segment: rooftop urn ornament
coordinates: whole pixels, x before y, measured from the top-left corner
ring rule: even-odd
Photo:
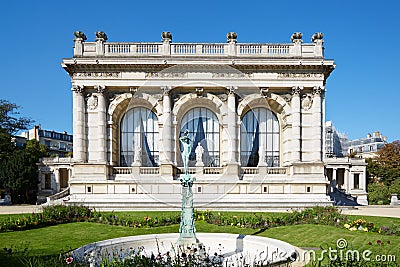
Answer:
[[[321,32],[317,32],[313,34],[312,37],[312,42],[316,43],[317,42],[323,42],[323,39],[322,41],[324,34]]]
[[[86,35],[83,32],[79,31],[75,31],[74,33],[75,39],[74,37],[74,41],[78,40],[82,41],[86,41],[87,39]]]
[[[301,32],[296,32],[292,34],[291,38],[291,42],[293,43],[300,42],[301,44],[302,40],[302,36],[303,36]]]
[[[95,32],[96,37],[96,41],[107,41],[108,39],[108,38],[105,32],[101,31],[96,31],[98,32]]]
[[[162,32],[162,42],[171,42],[172,40],[172,34],[170,32],[166,31],[167,32]]]
[[[237,41],[237,33],[235,32],[229,32],[227,35],[227,42],[230,43],[236,43]]]

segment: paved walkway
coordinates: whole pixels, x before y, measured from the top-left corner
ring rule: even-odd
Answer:
[[[343,210],[344,215],[345,214],[352,215],[361,215],[372,216],[389,217],[393,217],[400,218],[400,206],[379,206],[371,205],[369,206],[362,206],[351,209]]]
[[[9,206],[0,206],[0,214],[17,214],[30,213],[34,212],[36,213],[41,211],[41,207],[39,204],[38,206],[34,205],[13,205]]]
[[[372,206],[362,206],[354,208],[346,209],[343,210],[343,214],[354,215],[379,216],[384,217],[393,217],[400,218],[400,206],[376,206],[370,205]],[[30,213],[34,212],[36,213],[41,211],[41,206],[31,205],[14,205],[10,206],[0,206],[0,214],[13,214]]]

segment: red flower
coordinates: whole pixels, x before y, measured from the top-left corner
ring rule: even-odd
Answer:
[[[67,259],[66,257],[66,264],[71,264],[73,262],[73,258],[72,257],[68,257]]]
[[[381,244],[383,242],[380,240],[375,241],[378,243],[376,244]]]

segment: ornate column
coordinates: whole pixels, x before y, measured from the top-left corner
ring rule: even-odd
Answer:
[[[297,162],[301,161],[301,108],[300,97],[301,91],[304,87],[297,86],[293,86],[292,89],[292,98],[291,102],[292,114],[292,139],[291,144],[292,144],[291,148],[292,154],[292,162]]]
[[[331,192],[333,192],[334,188],[337,188],[337,169],[335,166],[332,170],[332,175],[331,188]]]
[[[106,87],[102,85],[96,85],[94,87],[97,92],[98,104],[98,126],[97,131],[98,129],[97,135],[98,133],[98,154],[97,161],[100,163],[106,163],[107,161],[107,155],[106,153],[107,149],[107,145],[106,124],[107,124],[106,117],[106,108],[105,89]]]
[[[323,141],[322,134],[323,123],[322,120],[322,113],[321,96],[323,93],[323,87],[319,86],[317,86],[313,88],[313,121],[312,125],[313,131],[313,138],[314,142],[313,147],[314,152],[313,153],[313,160],[318,161],[322,161],[322,139]]]
[[[349,169],[347,168],[345,168],[344,177],[344,182],[343,187],[346,191],[347,194],[349,191]]]
[[[76,162],[80,162],[82,163],[86,161],[86,155],[85,150],[86,152],[85,123],[85,102],[83,94],[84,88],[83,86],[74,85],[72,89],[73,93],[73,152],[73,160]]]
[[[236,108],[236,96],[235,92],[238,88],[235,86],[229,86],[231,87],[227,87],[228,91],[227,106],[228,107],[227,114],[228,123],[227,124],[227,129],[230,141],[229,147],[225,149],[228,149],[228,164],[239,164],[238,157],[238,128]]]
[[[240,164],[238,160],[238,126],[236,108],[236,96],[235,92],[238,88],[235,86],[229,86],[225,88],[228,90],[228,94],[227,99],[224,103],[227,112],[223,116],[223,129],[221,134],[222,138],[222,144],[221,151],[222,149],[221,166],[225,166],[224,173],[233,177],[239,177],[240,171]]]
[[[162,136],[162,146],[160,149],[160,164],[170,164],[173,160],[172,154],[173,152],[173,146],[172,127],[171,104],[171,100],[170,93],[172,89],[171,86],[162,86],[161,89],[163,95],[162,99],[163,105],[163,110],[162,121],[163,125]]]
[[[59,168],[55,168],[54,171],[54,180],[52,182],[51,189],[52,187],[53,191],[57,193],[60,192],[60,177]]]

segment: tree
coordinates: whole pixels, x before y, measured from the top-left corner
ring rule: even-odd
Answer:
[[[9,192],[10,192],[13,203],[35,203],[36,201],[35,193],[37,189],[37,184],[39,183],[38,176],[38,168],[36,164],[40,157],[47,155],[47,147],[36,140],[29,140],[25,148],[16,150],[9,156],[4,159],[0,164],[0,184]]]
[[[387,144],[381,149],[377,152],[378,156],[375,160],[376,160],[376,165],[374,168],[375,175],[381,178],[382,182],[388,185],[390,185],[396,178],[400,178],[400,141],[398,140],[391,143]]]
[[[11,142],[11,136],[17,133],[18,131],[27,129],[33,121],[31,119],[23,117],[19,117],[19,112],[16,110],[20,107],[6,100],[0,99],[0,162],[8,156],[6,155],[10,155],[15,148]]]

